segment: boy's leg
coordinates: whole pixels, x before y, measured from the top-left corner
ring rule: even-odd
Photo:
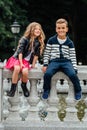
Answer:
[[[47,99],[49,95],[50,91],[51,87],[50,89],[51,85],[51,79],[54,74],[58,71],[59,67],[59,63],[57,62],[51,62],[48,67],[44,75],[44,82],[43,87],[44,91],[42,97],[45,99]]]
[[[72,62],[65,62],[67,63],[63,63],[62,68],[63,66],[63,72],[69,77],[73,84],[74,85],[75,95],[76,97],[76,94],[80,96],[81,98],[81,88],[79,80],[77,75],[71,63]]]

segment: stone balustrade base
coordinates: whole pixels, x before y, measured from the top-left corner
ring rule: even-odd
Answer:
[[[1,122],[0,126],[0,130],[4,130],[4,126]]]
[[[87,122],[80,122],[76,121],[75,123],[75,121],[69,122],[59,122],[61,121],[55,122],[42,121],[24,122],[26,121],[17,122],[19,121],[15,122],[17,121],[13,122],[4,122],[3,126],[4,124],[4,129],[0,129],[1,130],[87,130]]]
[[[19,90],[17,90],[15,96],[11,98],[10,98],[6,96],[7,88],[7,84],[9,87],[8,80],[10,83],[12,76],[12,71],[6,70],[3,69],[3,64],[0,69],[0,122],[1,122],[0,126],[0,130],[87,130],[87,66],[84,66],[78,67],[79,72],[78,74],[82,88],[82,100],[78,102],[74,100],[74,89],[73,85],[69,79],[64,73],[60,72],[56,73],[52,78],[51,87],[51,89],[48,101],[40,100],[41,94],[42,96],[43,88],[42,90],[43,85],[41,81],[43,77],[43,74],[41,68],[39,69],[31,69],[29,73],[30,92],[30,96],[27,99],[19,93]],[[19,89],[20,87],[20,83],[18,87]],[[45,121],[43,121],[43,118],[45,118]],[[45,110],[45,111],[42,110],[46,109]],[[4,82],[5,79],[5,84]]]

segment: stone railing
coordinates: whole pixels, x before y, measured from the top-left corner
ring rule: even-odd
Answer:
[[[21,120],[26,121],[38,121],[42,120],[51,121],[69,121],[69,122],[74,120],[75,121],[87,121],[87,96],[86,98],[87,92],[87,66],[78,66],[78,77],[79,77],[82,88],[82,100],[80,101],[76,101],[74,98],[74,90],[73,85],[69,79],[64,73],[60,72],[57,73],[53,76],[51,84],[51,90],[50,95],[47,101],[43,101],[41,98],[41,96],[43,89],[43,73],[40,66],[36,69],[31,69],[29,72],[29,78],[28,87],[30,92],[30,96],[27,98],[24,97],[20,86],[20,79],[19,77],[18,87],[16,93],[14,97],[7,97],[6,92],[7,91],[9,90],[11,82],[12,72],[3,68],[3,64],[0,64],[0,122],[21,121]]]

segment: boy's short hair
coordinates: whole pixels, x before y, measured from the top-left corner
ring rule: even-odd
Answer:
[[[66,19],[62,18],[59,19],[58,20],[57,19],[56,24],[60,23],[58,24],[65,23],[68,28],[68,23]]]

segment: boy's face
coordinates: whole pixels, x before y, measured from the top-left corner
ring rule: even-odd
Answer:
[[[68,28],[66,24],[67,23],[57,23],[56,26],[56,31],[58,35],[59,38],[62,39],[66,38],[66,33],[68,32]]]

